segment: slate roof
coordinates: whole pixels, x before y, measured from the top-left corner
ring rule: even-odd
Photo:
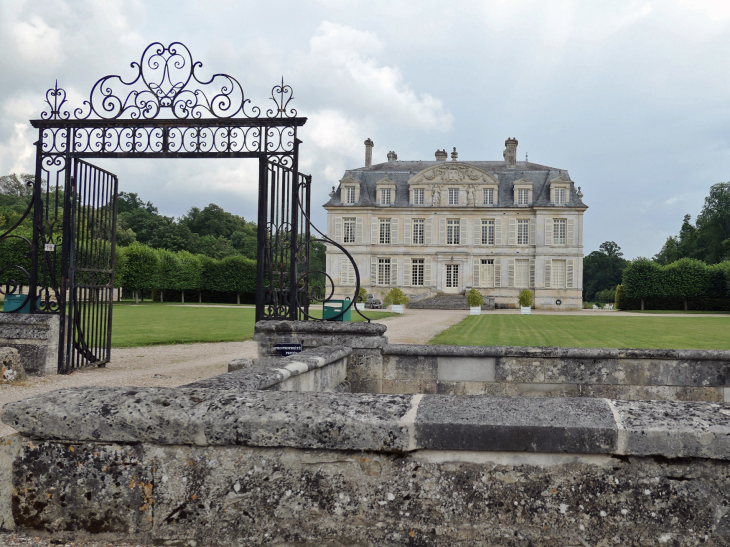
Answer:
[[[518,161],[515,169],[507,169],[504,161],[460,161],[456,162],[446,161],[392,161],[346,171],[343,178],[351,177],[361,181],[359,202],[352,204],[344,204],[341,200],[341,187],[337,187],[325,207],[348,206],[377,207],[410,207],[409,198],[408,180],[419,172],[434,165],[456,163],[462,165],[470,165],[484,170],[495,176],[499,180],[498,198],[496,207],[508,207],[515,206],[513,188],[514,182],[523,178],[533,182],[533,207],[551,207],[549,181],[560,176],[567,180],[571,180],[567,170],[550,167],[529,162]],[[376,188],[375,183],[386,177],[396,183],[395,201],[389,206],[381,206],[376,203]],[[588,208],[578,197],[576,185],[571,181],[570,195],[565,207]]]

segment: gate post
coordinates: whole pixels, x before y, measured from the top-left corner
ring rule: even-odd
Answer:
[[[268,216],[267,212],[268,198],[268,172],[267,155],[263,154],[258,157],[259,161],[259,188],[258,211],[257,246],[256,306],[255,315],[256,321],[263,319],[264,311],[264,300],[265,256],[268,225]]]
[[[297,250],[298,246],[299,190],[298,153],[300,140],[295,137],[292,161],[292,171],[290,172],[291,182],[291,234],[290,257],[290,276],[289,299],[289,320],[298,320],[297,293],[298,280],[297,277]]]

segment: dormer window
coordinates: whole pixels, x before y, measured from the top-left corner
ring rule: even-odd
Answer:
[[[355,199],[355,187],[353,186],[349,186],[345,188],[346,194],[345,203],[348,204],[354,204],[356,200]]]
[[[494,205],[494,189],[492,188],[487,188],[483,190],[483,205]]]
[[[533,182],[524,178],[522,178],[514,183],[514,203],[518,206],[528,206],[532,204],[533,198]]]
[[[517,192],[517,204],[520,205],[528,205],[529,203],[529,190],[527,189],[518,189]]]
[[[451,205],[459,205],[459,189],[457,188],[449,188],[448,191],[448,204]]]
[[[562,175],[550,181],[550,201],[552,205],[559,206],[564,206],[568,203],[570,196],[570,191],[571,181],[565,178]]]
[[[554,205],[565,205],[566,201],[566,188],[555,188],[554,193]]]
[[[381,195],[380,204],[383,205],[389,205],[392,203],[391,198],[391,189],[387,188],[381,189]]]
[[[420,188],[422,189],[414,189],[413,192],[413,204],[416,205],[424,205],[424,193],[425,195],[424,189]]]

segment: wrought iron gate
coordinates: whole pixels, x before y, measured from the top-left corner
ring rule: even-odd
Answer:
[[[92,365],[100,366],[110,361],[111,343],[116,233],[116,220],[118,181],[117,176],[75,157],[72,163],[72,174],[66,188],[64,210],[71,213],[64,222],[65,235],[62,255],[69,263],[62,265],[62,271],[67,272],[67,289],[65,359],[62,351],[59,357],[59,373],[67,373],[74,369]]]

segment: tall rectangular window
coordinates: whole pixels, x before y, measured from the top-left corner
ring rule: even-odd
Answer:
[[[355,187],[349,186],[351,187],[346,187],[346,203],[349,204],[354,204],[355,202]]]
[[[391,260],[388,258],[379,258],[378,261],[377,284],[383,286],[390,285],[391,267]]]
[[[355,218],[343,218],[343,243],[355,243]]]
[[[381,189],[381,205],[389,205],[392,203],[391,200],[391,189],[387,188],[389,189]]]
[[[390,219],[379,219],[379,244],[391,244],[391,223]]]
[[[460,245],[460,219],[448,219],[447,222],[447,241],[446,241],[448,245]]]
[[[449,188],[448,191],[448,204],[451,205],[458,205],[459,203],[459,189],[457,188]]]
[[[567,193],[565,188],[556,188],[554,194],[555,200],[555,204],[558,205],[564,205],[566,202],[566,193]]]
[[[412,259],[412,273],[411,286],[424,286],[424,259]]]
[[[566,260],[551,260],[551,287],[554,288],[564,289],[566,286]]]
[[[415,245],[424,245],[424,219],[413,219],[412,224],[412,243]]]
[[[529,260],[515,260],[515,287],[520,288],[529,288],[530,273],[529,264]]]
[[[479,274],[480,279],[479,280],[479,287],[494,287],[494,259],[481,259]]]
[[[529,245],[529,220],[523,220],[517,219],[517,245]]]
[[[528,205],[529,203],[529,190],[527,189],[518,189],[517,191],[518,205]]]
[[[487,220],[482,220],[481,239],[481,245],[495,245],[495,220],[491,219]]]
[[[459,287],[459,264],[446,264],[446,288],[455,288]]]
[[[413,199],[414,205],[424,205],[424,189],[414,189],[413,194]]]
[[[483,204],[486,205],[493,205],[494,203],[494,191],[493,187],[488,189],[484,189],[483,192]]]
[[[566,245],[566,241],[567,219],[553,219],[553,245]]]

